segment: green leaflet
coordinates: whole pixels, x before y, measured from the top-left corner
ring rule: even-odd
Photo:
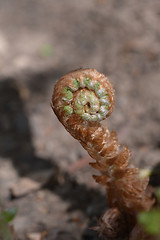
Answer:
[[[73,108],[71,106],[67,105],[68,106],[64,106],[63,109],[65,111],[66,115],[71,115],[73,112]]]
[[[86,87],[89,87],[91,82],[91,79],[88,77],[86,77],[83,81]]]
[[[98,90],[100,87],[100,83],[98,81],[94,86],[94,90]]]
[[[63,90],[64,97],[63,98],[64,101],[68,101],[73,99],[73,94],[70,88],[69,87],[65,87]]]
[[[76,79],[73,80],[73,85],[76,90],[80,87],[80,82]]]

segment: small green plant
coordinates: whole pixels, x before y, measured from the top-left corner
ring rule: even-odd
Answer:
[[[158,239],[160,239],[160,207],[153,207],[150,211],[146,212],[141,212],[138,217],[138,221],[139,223],[143,228],[145,232],[151,235],[159,237]],[[157,188],[156,193],[157,201],[159,205],[160,203],[160,188]]]
[[[10,208],[7,210],[3,210],[1,206],[0,213],[0,239],[5,240],[14,240],[14,238],[13,233],[11,228],[10,223],[14,218],[16,214],[17,210],[16,208]]]

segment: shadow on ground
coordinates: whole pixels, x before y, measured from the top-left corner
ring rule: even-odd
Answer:
[[[22,99],[20,95],[20,91],[16,82],[14,79],[6,79],[0,82],[0,116],[1,114],[0,123],[0,156],[6,157],[11,159],[14,165],[16,170],[18,171],[19,175],[24,175],[30,172],[37,171],[41,169],[46,169],[51,167],[52,165],[49,159],[44,159],[36,157],[34,149],[32,142],[32,138],[31,134],[29,121],[26,113],[24,104]]]

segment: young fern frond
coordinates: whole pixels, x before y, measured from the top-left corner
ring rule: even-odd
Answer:
[[[100,172],[100,176],[93,176],[97,183],[104,185],[107,189],[107,195],[109,207],[113,208],[113,215],[116,216],[117,208],[118,210],[117,216],[121,215],[130,216],[134,219],[132,225],[134,225],[137,213],[142,210],[149,210],[154,202],[149,193],[147,192],[148,178],[140,178],[139,173],[139,169],[134,167],[130,168],[128,166],[131,153],[127,146],[123,147],[121,151],[116,132],[113,131],[110,133],[107,127],[101,125],[100,121],[105,119],[112,113],[114,105],[114,90],[112,85],[108,78],[94,69],[83,69],[74,71],[63,76],[55,85],[54,91],[51,104],[54,111],[59,120],[73,137],[78,140],[96,162],[90,163],[91,166]],[[107,235],[107,223],[103,222],[103,229],[99,230]]]

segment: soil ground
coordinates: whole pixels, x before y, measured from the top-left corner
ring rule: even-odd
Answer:
[[[78,142],[69,135],[53,114],[50,105],[52,90],[56,80],[65,73],[81,67],[90,67],[104,73],[111,79],[116,91],[116,100],[115,109],[111,117],[103,123],[111,129],[116,129],[121,145],[128,145],[133,152],[132,160],[136,166],[144,169],[158,166],[160,159],[160,109],[159,105],[160,99],[160,0],[80,0],[45,0],[0,0],[0,7],[0,156],[0,188],[2,204],[5,209],[12,206],[19,208],[13,223],[14,229],[18,239],[38,240],[42,239],[51,240],[97,240],[97,234],[88,228],[95,225],[98,218],[107,208],[105,189],[98,186],[91,177],[94,172],[88,164],[91,160]]]

